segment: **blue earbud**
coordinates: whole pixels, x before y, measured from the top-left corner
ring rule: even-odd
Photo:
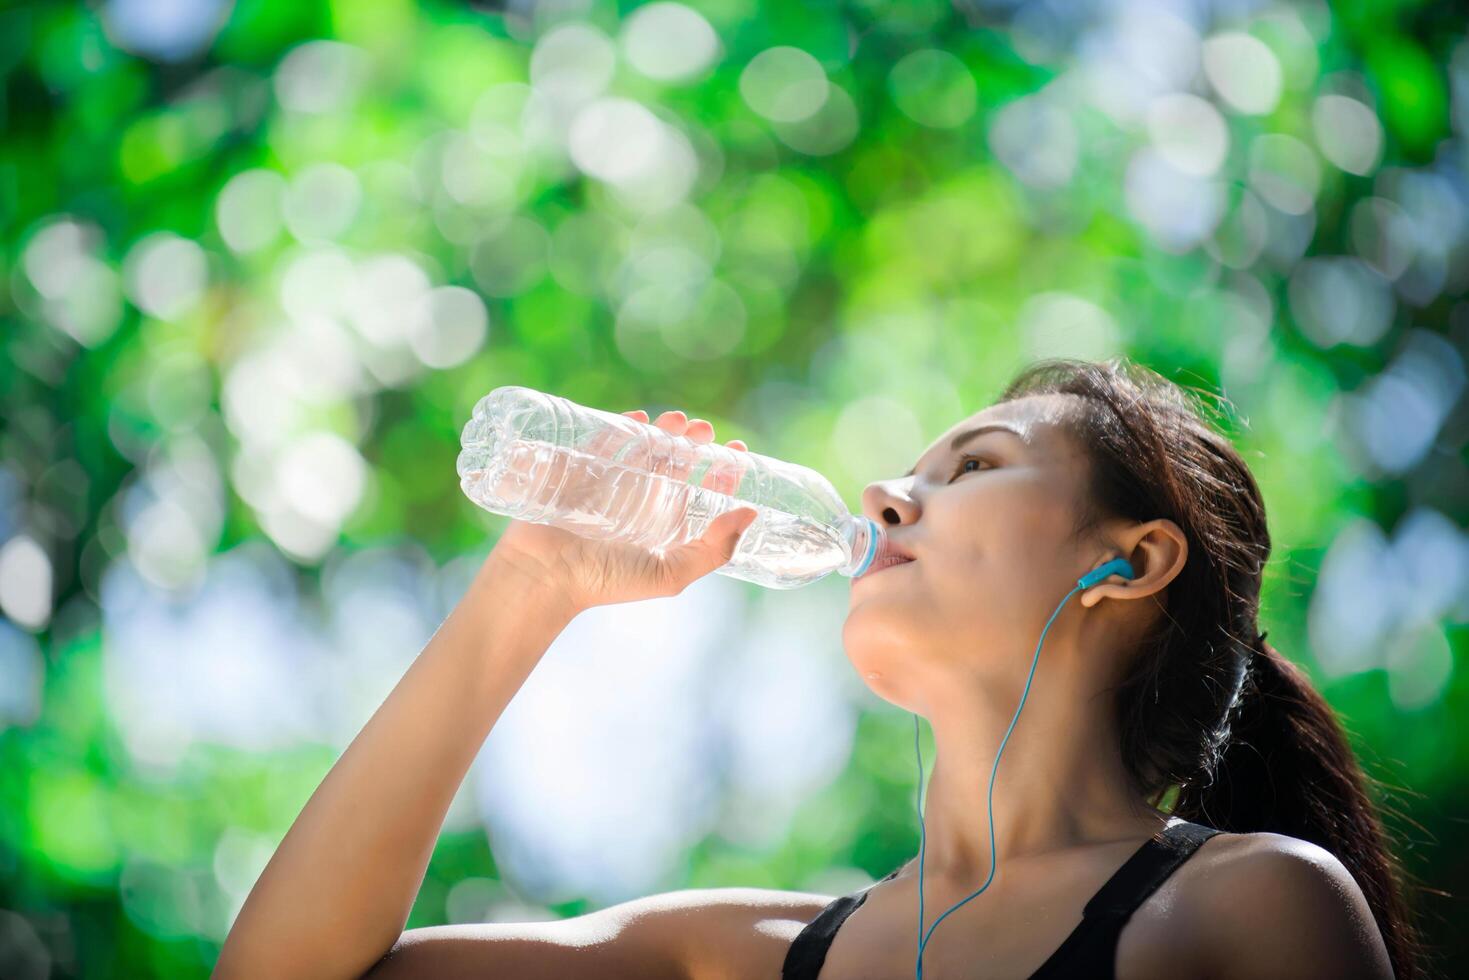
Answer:
[[[1078,587],[1082,589],[1088,588],[1111,575],[1116,574],[1128,579],[1135,578],[1135,572],[1127,560],[1119,558],[1110,561],[1078,580]]]

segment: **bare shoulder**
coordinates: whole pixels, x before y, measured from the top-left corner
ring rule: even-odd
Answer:
[[[1392,978],[1386,947],[1361,887],[1338,857],[1316,844],[1280,833],[1218,834],[1180,868],[1175,898],[1177,919],[1192,938],[1200,974],[1227,980],[1256,977],[1333,977]]]

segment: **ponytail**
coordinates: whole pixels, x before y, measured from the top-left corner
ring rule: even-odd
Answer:
[[[1239,696],[1222,729],[1224,746],[1213,772],[1180,788],[1174,814],[1231,833],[1272,832],[1312,842],[1333,853],[1352,874],[1371,907],[1398,980],[1415,980],[1423,975],[1421,964],[1424,951],[1405,902],[1406,873],[1390,851],[1377,809],[1366,788],[1367,782],[1333,710],[1299,667],[1267,645],[1261,633],[1250,656]]]

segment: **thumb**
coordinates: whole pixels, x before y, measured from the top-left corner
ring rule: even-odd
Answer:
[[[740,507],[722,514],[710,523],[701,537],[670,551],[665,558],[667,573],[676,589],[681,590],[696,579],[716,570],[729,562],[744,532],[759,517],[759,511],[749,507]]]

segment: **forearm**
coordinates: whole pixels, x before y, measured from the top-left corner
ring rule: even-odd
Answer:
[[[225,943],[215,976],[358,978],[397,941],[406,922],[448,807],[483,741],[544,652],[576,612],[491,555],[460,602],[315,791],[251,891]]]

